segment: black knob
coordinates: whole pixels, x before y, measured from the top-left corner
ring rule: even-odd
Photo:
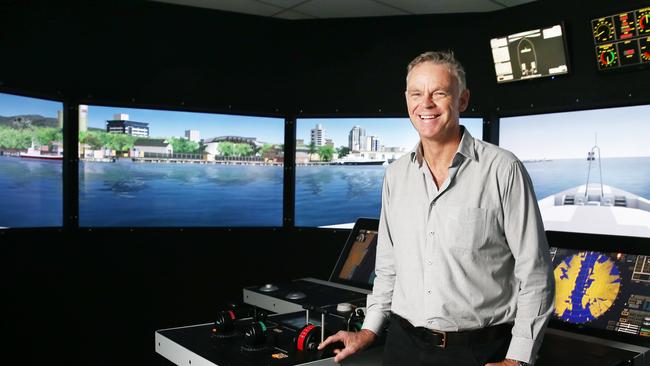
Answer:
[[[262,322],[258,321],[245,328],[243,333],[245,338],[243,338],[244,344],[251,347],[265,345],[267,329],[266,325]]]
[[[225,311],[220,311],[217,315],[215,319],[213,330],[214,333],[228,333],[234,331],[234,320],[237,318],[235,313],[231,310],[223,310]]]

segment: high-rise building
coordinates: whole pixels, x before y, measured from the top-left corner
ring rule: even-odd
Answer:
[[[106,131],[110,133],[119,133],[126,134],[134,136],[143,137],[149,137],[149,131],[148,123],[143,122],[129,121],[129,114],[119,113],[113,115],[113,120],[106,120]]]
[[[80,132],[87,131],[88,125],[88,106],[86,105],[79,105],[79,117],[78,115],[79,121],[79,130]]]
[[[367,150],[372,151],[380,151],[380,142],[378,138],[378,136],[370,136],[368,140]]]
[[[325,131],[322,126],[321,124],[317,124],[314,129],[311,129],[311,143],[312,143],[316,146],[323,146],[325,141],[324,135]]]
[[[359,126],[354,126],[351,130],[349,134],[349,143],[348,147],[349,147],[351,151],[361,151],[365,150],[366,141],[365,134],[365,130]]]
[[[57,113],[57,128],[62,129],[63,127],[63,112],[62,110],[58,110]]]
[[[200,131],[198,130],[185,130],[185,138],[190,141],[197,142],[197,143],[200,142]]]

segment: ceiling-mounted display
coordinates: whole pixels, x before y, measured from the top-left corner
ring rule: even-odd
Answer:
[[[650,63],[650,50],[647,46],[650,42],[650,7],[594,19],[590,22],[594,39],[597,63],[599,70],[607,70],[646,63]]]
[[[542,77],[551,77],[569,72],[564,31],[562,25],[558,24],[552,26],[519,32],[502,37],[494,38],[490,40],[496,75],[497,83],[502,83]]]

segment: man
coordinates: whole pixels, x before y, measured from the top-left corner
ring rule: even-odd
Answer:
[[[421,139],[415,150],[388,166],[384,181],[373,293],[368,296],[366,318],[360,333],[340,332],[326,339],[319,348],[340,340],[344,345],[343,349],[335,350],[337,362],[373,343],[387,319],[391,318],[384,352],[384,365],[467,365],[512,366],[533,363],[553,304],[554,288],[547,243],[531,181],[522,163],[512,154],[498,147],[473,138],[459,122],[459,113],[467,109],[469,97],[463,68],[451,52],[427,52],[414,59],[408,66],[405,95],[410,119]]]

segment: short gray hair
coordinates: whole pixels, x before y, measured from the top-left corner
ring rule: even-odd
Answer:
[[[449,50],[450,51],[431,51],[423,53],[418,56],[409,63],[407,67],[407,76],[415,66],[427,62],[431,62],[434,64],[447,66],[449,70],[457,79],[460,91],[466,90],[466,74],[462,65],[455,57],[453,51]]]

